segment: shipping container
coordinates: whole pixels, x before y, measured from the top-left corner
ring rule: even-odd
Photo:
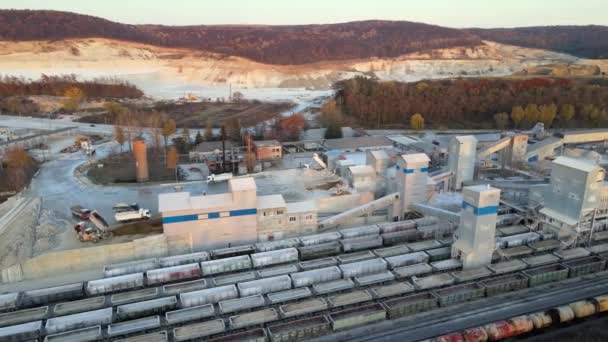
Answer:
[[[419,263],[421,264],[416,264],[408,266],[399,267],[392,270],[392,271],[396,276],[398,278],[409,278],[414,276],[418,276],[428,274],[432,272],[432,268],[429,264],[425,263]]]
[[[173,329],[174,340],[179,342],[183,341],[187,341],[199,338],[207,337],[225,332],[226,329],[225,324],[223,319],[217,319],[179,327]]]
[[[241,311],[264,306],[266,303],[264,297],[261,295],[253,295],[255,296],[243,297],[219,302],[218,306],[220,314],[225,314],[239,312]]]
[[[314,260],[303,262],[298,263],[299,267],[302,271],[305,271],[320,268],[334,266],[338,265],[338,260],[333,257],[329,257],[331,258],[326,258]]]
[[[415,252],[406,254],[389,257],[385,258],[385,259],[388,264],[390,269],[394,269],[398,267],[407,266],[421,263],[425,263],[429,261],[429,255],[424,252]]]
[[[335,312],[329,314],[329,318],[332,324],[332,329],[335,331],[352,328],[358,326],[369,324],[384,320],[386,319],[386,311],[382,305],[376,303]]]
[[[384,301],[383,303],[387,310],[389,318],[393,319],[405,316],[412,315],[437,308],[438,304],[438,299],[432,292],[423,292]]]
[[[134,261],[107,265],[104,268],[104,277],[112,277],[143,272],[150,270],[159,268],[159,264],[158,259],[154,258],[150,259],[138,260]]]
[[[480,267],[473,269],[456,271],[451,273],[454,278],[455,278],[457,282],[462,282],[476,280],[488,277],[492,275],[492,272],[488,268],[484,267]]]
[[[305,236],[299,238],[299,239],[302,246],[306,246],[317,245],[332,242],[336,242],[341,239],[341,234],[337,232],[332,232],[328,233]]]
[[[392,284],[386,285],[375,286],[370,288],[370,291],[374,297],[378,299],[400,295],[412,292],[415,290],[413,285],[407,282],[397,282]]]
[[[221,259],[206,261],[200,263],[202,272],[204,276],[214,275],[218,274],[251,269],[252,265],[251,260],[249,256],[235,256],[237,257],[232,257]]]
[[[48,317],[49,310],[48,306],[16,311],[0,314],[0,327],[2,327],[45,319]]]
[[[338,256],[337,257],[337,261],[338,260],[340,264],[350,263],[360,261],[368,260],[377,258],[375,254],[373,252],[369,251],[365,251],[361,252],[342,254]]]
[[[221,336],[215,337],[210,339],[206,339],[205,342],[268,342],[268,337],[266,333],[266,330],[262,328],[257,329],[251,329],[241,332],[231,333]]]
[[[281,249],[265,252],[256,253],[251,255],[251,260],[254,268],[260,268],[275,265],[282,264],[299,261],[299,254],[297,248],[287,248],[285,249]]]
[[[0,328],[0,341],[13,342],[19,342],[24,341],[30,339],[37,339],[41,335],[42,325],[42,321],[35,321],[27,323]]]
[[[300,247],[297,248],[299,252],[301,260],[308,260],[330,256],[338,254],[342,251],[341,244],[337,241],[320,244]]]
[[[0,295],[0,312],[4,312],[13,311],[17,309],[19,305],[20,293],[8,293],[10,294],[6,294]]]
[[[227,285],[225,286],[217,287],[195,291],[182,293],[179,295],[180,299],[180,304],[182,308],[192,307],[207,304],[214,304],[224,300],[238,298],[239,294],[235,285]]]
[[[106,297],[96,297],[75,301],[73,301],[55,304],[53,310],[54,316],[59,316],[94,310],[104,308],[106,301]]]
[[[387,262],[381,258],[376,258],[378,259],[373,259],[346,264],[343,264],[339,266],[342,272],[344,278],[349,278],[354,277],[381,272],[387,270]]]
[[[217,259],[234,257],[239,256],[245,256],[254,253],[255,249],[253,245],[243,245],[239,246],[217,249],[213,250],[209,253],[212,259]]]
[[[165,319],[168,325],[176,325],[199,320],[215,316],[215,310],[213,304],[204,304],[206,305],[196,306],[192,307],[173,311],[165,312]]]
[[[451,247],[440,247],[442,248],[430,249],[425,251],[425,253],[429,255],[429,261],[433,262],[438,261],[449,259],[451,258]]]
[[[292,284],[290,276],[286,275],[281,276],[266,278],[250,281],[238,283],[237,286],[241,297],[256,295],[263,295],[268,293],[280,291],[287,290],[292,288]]]
[[[45,337],[44,342],[82,342],[97,341],[103,338],[102,330],[101,326],[93,326],[90,327],[78,329],[56,334],[50,334]]]
[[[351,279],[340,279],[333,281],[322,283],[312,285],[313,292],[318,295],[342,291],[354,288],[355,284]]]
[[[310,314],[322,311],[327,310],[329,306],[325,299],[321,298],[315,298],[306,300],[282,305],[278,308],[282,318],[287,318]]]
[[[372,235],[379,235],[380,231],[379,227],[376,225],[369,225],[371,226],[366,226],[344,229],[339,231],[343,239],[347,239],[365,236]]]
[[[489,297],[499,294],[511,291],[514,291],[526,288],[528,285],[528,280],[524,275],[517,273],[506,275],[500,277],[496,277],[481,281],[480,283],[486,290],[486,295]]]
[[[335,266],[294,273],[290,275],[293,283],[293,287],[304,287],[319,283],[340,279],[342,278],[342,274],[341,269]]]
[[[299,267],[295,264],[291,264],[289,265],[283,265],[274,267],[270,267],[260,270],[256,271],[258,278],[264,278],[277,276],[295,273],[299,271]]]
[[[499,321],[484,326],[484,328],[488,334],[488,336],[490,341],[497,341],[509,338],[514,336],[515,332],[514,328],[506,321]]]
[[[265,309],[246,313],[229,317],[229,321],[231,329],[237,329],[259,325],[279,320],[279,316],[276,310],[272,308],[268,308],[270,309]]]
[[[139,332],[143,332],[160,327],[160,316],[153,316],[118,323],[114,323],[109,325],[107,331],[108,336],[113,337],[122,336],[131,334]]]
[[[300,243],[299,239],[295,238],[290,238],[292,239],[287,239],[272,241],[256,243],[254,246],[257,253],[262,252],[266,252],[283,249],[298,247]]]
[[[118,306],[116,310],[116,315],[117,319],[122,320],[132,319],[149,316],[166,312],[167,311],[175,309],[177,306],[177,299],[174,295],[170,297],[165,297],[144,301],[128,304]]]
[[[401,244],[414,241],[419,240],[419,232],[416,230],[407,230],[403,231],[400,231],[389,233],[379,235],[382,237],[384,245],[389,246]]]
[[[203,289],[207,288],[207,280],[203,279],[198,279],[200,280],[195,280],[191,281],[178,283],[174,284],[166,285],[163,286],[163,293],[166,295],[175,295],[184,292],[189,292]]]
[[[149,285],[154,285],[166,283],[175,281],[191,279],[200,277],[202,275],[199,264],[195,263],[189,264],[167,267],[153,270],[146,271],[147,283]]]
[[[178,255],[161,258],[159,258],[159,263],[160,267],[169,267],[182,265],[196,263],[201,263],[199,262],[210,260],[210,256],[208,252],[199,252],[193,253],[188,254]]]
[[[114,292],[139,288],[144,286],[144,273],[137,273],[135,274],[130,274],[96,280],[88,281],[86,287],[86,292],[88,295],[103,294]]]
[[[372,252],[378,257],[382,258],[386,258],[401,255],[410,253],[412,251],[405,245],[398,245],[396,246],[388,247],[377,249],[376,249]]]
[[[529,286],[531,287],[553,282],[561,281],[567,278],[569,272],[568,268],[560,264],[551,265],[543,266],[536,268],[526,270],[521,272],[529,279]]]
[[[83,283],[77,283],[66,285],[41,289],[26,291],[22,292],[20,303],[21,307],[36,306],[47,304],[52,302],[74,300],[84,297]]]
[[[368,301],[372,301],[373,297],[369,291],[365,290],[357,290],[329,296],[328,298],[328,302],[332,308],[335,308],[355,304]]]
[[[453,284],[455,280],[450,274],[446,273],[438,274],[423,277],[412,277],[412,282],[416,288],[421,290],[434,288],[441,287]]]
[[[592,256],[584,258],[573,260],[565,261],[561,263],[569,269],[569,278],[578,277],[587,274],[594,273],[598,272],[604,269],[606,264],[606,260],[598,256]]]
[[[462,284],[448,287],[440,289],[433,291],[439,299],[440,306],[444,307],[455,304],[478,299],[484,297],[485,289],[480,285],[476,283],[470,283],[466,284]]]
[[[152,299],[157,298],[160,294],[159,288],[146,288],[139,290],[126,292],[115,294],[110,297],[110,302],[115,306],[139,301]]]
[[[383,245],[383,241],[381,237],[377,235],[373,235],[369,236],[365,236],[339,240],[342,247],[343,252],[353,252],[375,248],[382,247]]]
[[[217,276],[212,279],[213,286],[222,286],[226,285],[235,284],[241,282],[257,279],[257,273],[253,271],[246,272],[233,273],[221,276]]]
[[[377,224],[380,230],[380,234],[390,233],[395,232],[408,230],[412,230],[416,229],[417,225],[415,221],[411,220],[404,221],[390,222],[381,223]]]
[[[272,342],[293,342],[311,339],[329,334],[331,331],[331,323],[326,316],[314,316],[314,317],[302,319],[285,323],[272,324],[268,326],[268,331]]]
[[[267,294],[267,298],[271,304],[276,304],[290,301],[305,298],[311,297],[313,292],[307,287],[303,287],[301,288],[297,288],[289,290],[271,293]]]
[[[383,283],[391,281],[395,279],[395,275],[389,271],[382,272],[371,274],[355,277],[354,278],[355,283],[359,286],[367,286],[369,285]]]
[[[167,331],[158,331],[156,332],[129,337],[122,339],[116,340],[116,342],[167,342],[168,340],[168,336]]]
[[[45,326],[46,332],[49,334],[54,334],[68,331],[83,328],[100,325],[104,326],[110,324],[112,321],[112,308],[106,308],[102,309],[64,316],[48,319]]]

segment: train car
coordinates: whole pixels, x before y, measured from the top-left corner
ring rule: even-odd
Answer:
[[[265,306],[266,302],[262,295],[256,295],[252,296],[244,297],[223,301],[219,302],[218,306],[220,314],[224,315],[227,314],[239,312]]]
[[[146,271],[147,283],[149,285],[154,285],[167,283],[182,280],[186,280],[200,277],[202,274],[200,267],[198,263],[187,264],[173,266],[157,269]]]
[[[104,277],[113,277],[122,275],[138,273],[143,272],[150,270],[159,268],[159,263],[157,258],[151,258],[153,259],[138,260],[129,262],[119,263],[104,266]]]
[[[309,260],[331,256],[339,254],[342,250],[340,243],[336,241],[330,242],[321,244],[298,247],[298,250],[300,254],[300,258],[303,260]]]
[[[114,292],[144,287],[144,273],[138,273],[136,274],[131,274],[95,280],[88,281],[85,290],[88,295],[105,294]]]
[[[350,278],[369,274],[381,272],[387,270],[388,263],[383,259],[379,258],[345,264],[340,265],[339,267],[341,270],[344,278]]]
[[[159,263],[160,267],[169,267],[182,265],[196,263],[201,263],[199,262],[210,260],[210,254],[207,252],[196,252],[198,253],[193,253],[180,255],[170,256],[169,257],[159,258]]]
[[[21,293],[10,293],[8,294],[0,295],[0,312],[7,312],[16,310],[19,306],[19,302],[21,295]]]
[[[116,315],[119,320],[134,319],[153,315],[165,312],[176,308],[178,303],[176,296],[172,296],[168,297],[163,297],[155,299],[117,306]]]
[[[32,339],[36,339],[40,336],[43,325],[42,321],[35,321],[6,327],[0,328],[0,341],[13,342],[19,342]]]
[[[100,325],[104,326],[110,324],[112,321],[113,316],[112,307],[70,315],[51,318],[46,321],[45,329],[48,334],[53,334],[60,333],[76,329]]]
[[[165,319],[168,325],[182,325],[180,324],[206,319],[204,318],[214,317],[216,313],[213,304],[207,304],[199,306],[195,306],[179,310],[171,311],[165,313]]]
[[[180,305],[182,308],[186,308],[208,304],[215,304],[221,301],[240,297],[236,285],[227,285],[225,286],[212,288],[189,292],[182,293],[179,295],[180,301]]]
[[[329,334],[331,331],[331,323],[326,316],[316,316],[284,323],[276,323],[268,326],[268,330],[270,337],[273,342],[289,342],[299,340],[306,340],[311,339]]]
[[[290,275],[294,287],[306,287],[315,284],[340,279],[342,278],[342,273],[340,269],[336,266],[330,266],[332,267],[327,267],[313,270],[294,273]]]
[[[341,234],[337,232],[329,232],[331,233],[326,233],[313,235],[305,236],[299,238],[301,246],[309,246],[322,244],[326,243],[335,242],[342,238]]]
[[[23,307],[42,305],[58,301],[66,301],[78,299],[84,296],[84,283],[76,283],[53,287],[26,291],[22,292],[20,304]]]
[[[256,253],[273,251],[283,249],[298,247],[300,244],[300,240],[296,238],[290,238],[292,239],[287,239],[272,241],[262,242],[254,244]]]
[[[344,229],[339,231],[343,239],[347,239],[365,236],[374,235],[380,235],[380,228],[376,225],[369,225],[371,226],[366,226]]]
[[[376,224],[378,225],[380,232],[380,234],[391,233],[400,231],[411,230],[416,229],[417,225],[415,221],[411,220],[405,220],[407,221],[388,222]]]
[[[365,236],[339,240],[342,247],[343,252],[352,252],[381,247],[383,246],[383,241],[381,237],[377,235],[371,235]]]
[[[296,248],[290,247],[292,248],[281,249],[265,252],[255,253],[250,256],[254,268],[260,268],[275,265],[299,261],[299,254]]]
[[[152,316],[133,320],[110,324],[107,330],[107,335],[113,338],[150,330],[157,328],[161,325],[159,316]]]
[[[399,267],[422,263],[427,263],[429,260],[429,255],[424,252],[414,252],[416,253],[411,253],[400,255],[384,258],[388,264],[390,269],[393,269]]]
[[[241,297],[256,295],[262,295],[273,292],[291,289],[292,288],[292,284],[290,276],[286,275],[281,276],[266,278],[245,282],[238,283],[237,286]]]
[[[407,230],[403,231],[399,231],[390,233],[381,234],[382,239],[385,246],[390,246],[419,240],[420,233],[416,230]]]
[[[223,273],[227,273],[242,270],[247,270],[252,268],[251,258],[247,255],[243,256],[238,256],[201,262],[200,264],[202,273],[205,276],[218,274]]]

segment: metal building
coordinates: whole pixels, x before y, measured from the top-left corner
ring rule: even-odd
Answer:
[[[377,174],[383,174],[387,168],[390,160],[389,156],[385,150],[368,150],[366,153],[366,164],[372,166]]]
[[[427,201],[427,188],[428,168],[430,159],[425,153],[418,153],[416,154],[408,154],[398,157],[396,166],[397,172],[397,184],[399,195],[399,216],[402,217],[407,212],[411,210],[410,207],[412,203],[422,203]]]
[[[461,190],[464,182],[469,182],[473,180],[474,176],[476,157],[477,140],[474,136],[471,135],[467,136],[454,136],[450,141],[448,149],[448,168],[453,174],[452,188],[455,190]]]
[[[452,246],[452,256],[461,259],[463,264],[463,270],[476,268],[490,264],[495,247],[495,234],[497,219],[497,213],[500,197],[500,190],[487,185],[480,185],[476,186],[465,187],[462,192],[463,196],[462,210],[460,214],[460,222],[458,230],[454,233],[454,242]]]

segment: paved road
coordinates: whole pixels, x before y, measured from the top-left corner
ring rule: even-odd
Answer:
[[[418,341],[453,332],[477,326],[522,315],[545,310],[576,301],[608,293],[608,273],[605,272],[581,281],[569,281],[561,285],[555,284],[549,288],[543,287],[529,289],[526,293],[520,292],[510,294],[506,297],[498,297],[433,311],[412,317],[391,320],[319,339],[315,341]]]

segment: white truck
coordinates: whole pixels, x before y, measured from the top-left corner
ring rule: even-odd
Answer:
[[[208,176],[207,177],[207,184],[214,183],[222,182],[227,181],[233,177],[232,173],[224,173],[220,174],[212,174]]]
[[[140,208],[139,210],[126,211],[118,212],[115,213],[115,220],[120,223],[130,222],[144,220],[149,219],[151,216],[150,212],[148,209],[144,209]]]

